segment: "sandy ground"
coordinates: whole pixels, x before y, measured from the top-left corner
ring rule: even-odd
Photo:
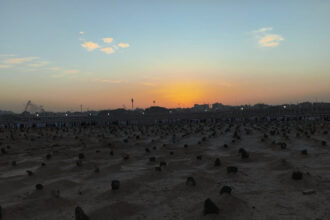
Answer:
[[[201,124],[166,126],[56,129],[50,128],[23,130],[1,130],[0,137],[0,203],[2,210],[2,219],[8,220],[35,219],[75,219],[75,207],[80,206],[91,220],[108,219],[261,219],[269,220],[278,219],[330,219],[330,133],[330,125],[323,122],[273,122],[253,124]],[[209,197],[219,209],[219,214],[203,215],[204,201]],[[111,190],[111,180],[120,180],[120,190]],[[293,171],[300,171],[304,174],[301,180],[292,179]],[[220,194],[220,189],[226,185],[232,188],[231,194]],[[250,157],[242,160],[239,148],[244,148]],[[190,176],[196,180],[196,186],[186,185],[186,180]],[[237,166],[238,173],[227,173],[227,166]],[[83,153],[86,158],[80,159],[82,166],[77,166],[78,153]],[[161,171],[154,170],[163,160],[167,166],[161,166]],[[214,167],[215,158],[220,158],[221,166]],[[36,190],[36,184],[43,184],[43,190]],[[281,149],[281,142],[286,143],[286,149]],[[34,175],[28,176],[27,170],[32,171]],[[307,156],[300,152],[307,149]],[[155,157],[155,161],[149,161],[149,157]],[[302,192],[311,190],[307,195]],[[46,159],[48,153],[52,158]],[[123,158],[129,154],[128,160]],[[196,159],[200,154],[202,159]],[[151,152],[146,152],[147,147]]]

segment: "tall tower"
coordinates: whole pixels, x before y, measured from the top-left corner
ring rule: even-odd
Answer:
[[[132,105],[132,109],[133,111],[134,103],[134,99],[132,97],[131,101]]]

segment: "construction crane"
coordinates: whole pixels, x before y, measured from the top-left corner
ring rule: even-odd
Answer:
[[[24,110],[24,112],[30,112],[34,113],[37,112],[45,112],[45,111],[42,105],[39,106],[31,102],[33,101],[29,100],[26,104]]]

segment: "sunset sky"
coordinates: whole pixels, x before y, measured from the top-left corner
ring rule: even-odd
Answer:
[[[168,107],[189,107],[196,103],[210,103],[219,102],[232,105],[263,103],[273,104],[309,101],[330,101],[330,0],[265,1],[177,0],[86,1],[54,0],[0,0],[0,109],[21,112],[28,100],[43,106],[47,110],[55,111],[80,110],[80,103],[86,108],[98,110],[102,109],[130,107],[130,98],[134,98],[136,107],[149,107],[155,99],[157,105]]]

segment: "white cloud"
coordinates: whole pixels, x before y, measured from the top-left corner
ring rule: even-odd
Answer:
[[[284,39],[281,35],[275,34],[269,34],[264,36],[259,39],[259,45],[262,47],[275,47],[279,45],[281,41],[285,40]]]
[[[13,54],[0,54],[0,57],[12,57],[16,55]]]
[[[113,40],[113,38],[103,38],[103,42],[106,43],[111,43]]]
[[[50,67],[46,69],[49,69],[47,70],[54,71],[59,71],[61,69],[58,67]]]
[[[252,31],[252,32],[258,40],[258,44],[262,47],[275,47],[279,46],[280,42],[284,40],[284,39],[281,35],[277,34],[275,34],[269,33],[274,29],[271,27],[264,27],[257,30]]]
[[[107,83],[114,84],[118,84],[122,82],[121,80],[116,80],[104,79],[96,78],[91,80],[94,82]]]
[[[263,27],[265,28],[261,28],[252,32],[256,33],[263,33],[269,31],[270,31],[274,28],[270,27]]]
[[[80,72],[79,70],[66,70],[65,73],[72,74],[76,74]]]
[[[85,48],[89,51],[92,51],[100,47],[98,44],[91,41],[87,41],[89,42],[86,42],[80,45]]]
[[[49,64],[49,62],[45,61],[41,61],[37,63],[33,63],[27,65],[29,66],[32,67],[41,67],[45,66]]]
[[[127,48],[131,46],[127,43],[119,43],[118,46],[122,48]]]
[[[0,69],[3,69],[11,67],[8,65],[0,65]]]
[[[82,35],[85,33],[82,31],[80,31],[79,34]]]
[[[100,50],[105,53],[110,54],[114,53],[115,52],[113,48],[109,47],[107,48],[101,48]]]
[[[36,57],[24,57],[22,58],[18,58],[8,59],[4,61],[4,63],[9,64],[19,64],[32,61],[32,60],[39,59]]]

